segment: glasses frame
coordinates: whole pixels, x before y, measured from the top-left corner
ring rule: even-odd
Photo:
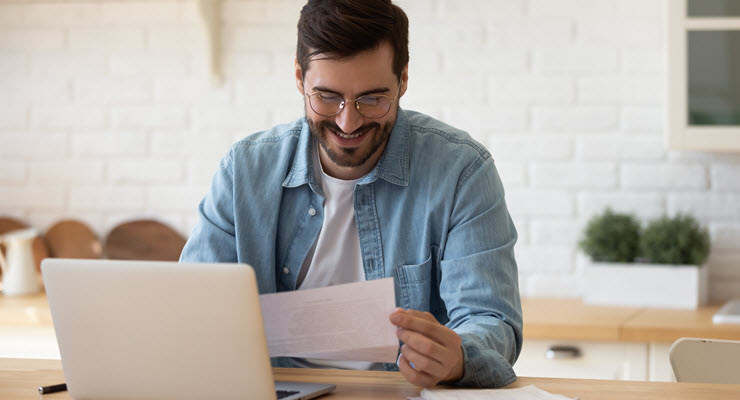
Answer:
[[[325,117],[331,117],[340,114],[344,109],[347,102],[353,102],[357,111],[364,117],[370,119],[377,119],[382,118],[390,112],[392,105],[400,96],[400,92],[402,81],[399,81],[397,95],[393,98],[383,94],[377,95],[373,95],[369,94],[358,97],[354,99],[349,99],[343,98],[339,105],[338,111],[332,114],[323,114],[316,111],[311,102],[311,97],[318,94],[327,92],[316,91],[309,94],[304,92],[304,94],[308,99],[309,106],[315,114]],[[367,96],[380,97],[384,97],[390,101],[388,108],[383,115],[375,117],[366,116],[360,109],[360,105],[357,101]]]

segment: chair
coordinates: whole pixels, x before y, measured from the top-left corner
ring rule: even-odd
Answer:
[[[711,383],[740,384],[740,341],[692,338],[680,338],[671,345],[669,359],[677,382]]]

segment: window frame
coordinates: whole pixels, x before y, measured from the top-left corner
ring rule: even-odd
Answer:
[[[672,150],[685,150],[740,153],[740,126],[692,126],[688,124],[688,73],[687,40],[689,31],[740,31],[740,17],[687,17],[687,0],[670,0],[666,2],[668,6],[668,24],[667,69],[668,73],[667,92],[667,117],[666,136],[668,148]]]

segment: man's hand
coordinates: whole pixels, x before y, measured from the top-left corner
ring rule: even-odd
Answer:
[[[398,327],[397,336],[404,344],[401,349],[401,355],[399,359],[399,370],[410,383],[423,387],[431,387],[442,381],[456,381],[462,378],[464,373],[463,352],[459,335],[450,329],[439,323],[430,313],[398,308],[395,312],[390,315],[390,321]]]

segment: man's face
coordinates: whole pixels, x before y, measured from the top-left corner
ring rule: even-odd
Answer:
[[[384,43],[379,48],[363,52],[349,58],[339,60],[323,59],[322,55],[315,56],[310,63],[303,79],[300,67],[296,64],[296,82],[299,90],[304,96],[306,117],[312,133],[317,139],[320,145],[320,158],[324,171],[331,176],[343,179],[356,179],[370,172],[381,156],[389,137],[398,113],[398,100],[405,91],[407,79],[407,69],[403,70],[401,86],[392,69],[393,50],[389,43]],[[360,113],[352,101],[346,102],[344,107],[338,114],[328,117],[317,114],[310,106],[306,94],[316,96],[336,96],[351,100],[366,95],[385,95],[393,100],[389,112],[381,118],[367,118]]]

